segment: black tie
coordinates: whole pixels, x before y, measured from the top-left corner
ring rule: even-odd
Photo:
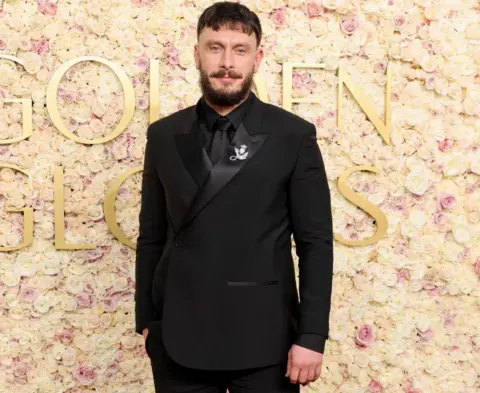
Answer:
[[[222,156],[222,155],[228,152],[228,148],[230,144],[230,140],[228,131],[233,125],[230,120],[226,117],[219,117],[215,123],[213,127],[214,135],[211,147],[210,158],[213,166]]]

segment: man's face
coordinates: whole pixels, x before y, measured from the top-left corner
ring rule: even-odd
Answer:
[[[255,33],[248,35],[239,30],[232,30],[222,27],[218,32],[210,28],[204,28],[200,34],[198,43],[195,47],[194,54],[197,68],[200,72],[200,86],[205,97],[214,105],[227,107],[236,105],[244,99],[250,90],[253,82],[253,75],[258,69],[263,56],[263,51],[257,45]]]

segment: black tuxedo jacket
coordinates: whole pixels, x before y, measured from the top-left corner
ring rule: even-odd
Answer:
[[[165,348],[173,360],[187,367],[201,369],[241,369],[285,362],[292,342],[307,347],[316,338],[324,344],[328,336],[333,266],[333,240],[330,195],[323,162],[317,143],[315,125],[276,106],[264,103],[254,96],[243,122],[237,130],[230,150],[213,168],[200,140],[198,104],[187,108],[152,123],[148,129],[142,185],[139,233],[136,252],[136,286],[135,293],[136,333],[149,328],[148,342],[151,336],[162,339]],[[296,285],[292,253],[292,233],[299,258],[299,300]]]

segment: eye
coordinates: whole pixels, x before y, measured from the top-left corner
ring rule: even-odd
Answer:
[[[215,52],[221,49],[220,48],[219,46],[212,46],[211,49],[214,53]]]

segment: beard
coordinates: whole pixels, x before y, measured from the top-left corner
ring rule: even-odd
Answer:
[[[242,74],[232,70],[226,70],[224,69],[208,74],[204,71],[200,63],[199,69],[200,75],[199,85],[205,98],[213,105],[221,107],[230,107],[238,104],[247,96],[253,84],[254,66],[245,78],[238,90],[231,90],[227,87],[218,89],[214,88],[209,78],[215,78],[222,77],[228,74],[229,77],[235,79],[242,79]]]

